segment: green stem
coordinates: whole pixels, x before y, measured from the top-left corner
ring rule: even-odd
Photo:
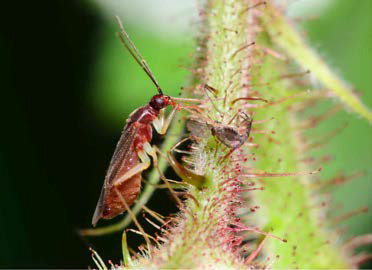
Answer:
[[[244,144],[221,164],[220,160],[229,150],[214,137],[201,138],[194,147],[192,167],[207,178],[205,187],[201,190],[191,186],[187,191],[185,203],[178,216],[170,218],[169,229],[162,236],[163,246],[153,251],[151,258],[141,258],[134,263],[143,267],[156,268],[246,268],[250,266],[265,267],[268,263],[274,268],[350,268],[349,257],[341,252],[337,236],[329,230],[322,197],[313,187],[313,176],[305,173],[316,170],[301,161],[307,154],[299,124],[301,120],[293,108],[298,107],[306,108],[308,97],[316,99],[313,94],[301,95],[309,86],[309,82],[287,79],[282,76],[291,72],[289,64],[270,55],[267,50],[276,51],[275,44],[285,49],[285,58],[291,58],[310,70],[351,109],[370,120],[372,115],[355,96],[305,44],[300,37],[269,4],[260,6],[255,0],[209,0],[204,11],[205,26],[208,30],[205,47],[205,60],[201,81],[218,90],[210,100],[206,98],[203,107],[209,122],[223,125],[232,125],[239,131],[239,122],[230,123],[230,119],[241,110],[248,114],[255,114],[251,138],[253,145]],[[231,102],[236,99],[253,95],[274,102],[263,105],[253,101]],[[149,184],[144,191],[146,195],[138,206],[147,201],[155,186]],[[256,240],[242,245],[240,236]],[[169,147],[176,142],[174,137],[162,146]],[[260,257],[248,256],[260,251]],[[299,172],[284,177],[287,172]],[[250,189],[245,186],[255,185],[256,189]],[[256,46],[247,46],[255,40]],[[279,172],[280,177],[270,177]],[[166,165],[162,160],[161,169]],[[278,240],[284,237],[287,241]]]
[[[372,112],[368,107],[363,104],[354,92],[352,88],[339,78],[336,74],[315,51],[308,46],[307,45],[301,36],[294,28],[284,17],[281,13],[270,5],[266,6],[267,11],[261,17],[268,33],[272,36],[273,41],[284,50],[287,55],[296,61],[299,65],[308,70],[336,97],[350,110],[364,118],[368,121],[372,123]]]

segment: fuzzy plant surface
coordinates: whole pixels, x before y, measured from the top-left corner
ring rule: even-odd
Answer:
[[[198,42],[198,51],[193,68],[192,85],[184,90],[183,96],[203,99],[199,106],[191,106],[178,115],[178,120],[169,133],[173,134],[182,130],[185,117],[198,118],[199,124],[188,128],[194,136],[191,151],[184,165],[196,182],[203,180],[199,185],[189,185],[177,193],[182,197],[178,215],[166,219],[157,217],[161,234],[155,239],[148,238],[148,244],[141,254],[130,258],[124,239],[123,252],[124,262],[120,267],[165,268],[235,269],[246,268],[355,268],[365,257],[354,253],[354,247],[371,242],[370,236],[365,236],[346,242],[334,228],[328,217],[329,198],[320,191],[327,183],[319,179],[319,173],[326,164],[326,158],[311,159],[309,153],[324,143],[338,131],[333,131],[324,138],[307,138],[304,131],[316,126],[324,118],[329,117],[342,107],[368,121],[372,122],[372,113],[351,90],[304,41],[293,25],[271,1],[235,0],[208,0],[200,12],[202,19],[202,32]],[[154,172],[139,202],[132,210],[135,214],[147,200],[158,180],[157,173]],[[310,108],[322,100],[332,98],[337,102],[320,115],[312,115]],[[253,120],[248,140],[234,149],[232,143],[245,139],[249,122]],[[176,138],[172,137],[165,141],[163,149],[174,144]],[[312,85],[309,76],[318,81],[317,86]],[[160,160],[160,168],[165,167],[166,161]],[[104,264],[97,259],[97,266],[104,268]],[[124,222],[129,223],[130,216]]]

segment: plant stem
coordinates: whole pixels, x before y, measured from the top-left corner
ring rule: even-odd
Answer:
[[[230,150],[219,142],[217,137],[210,136],[202,137],[194,146],[191,167],[208,178],[203,190],[192,186],[188,188],[185,203],[181,208],[179,215],[171,219],[168,228],[162,237],[164,244],[153,252],[151,259],[143,258],[138,261],[139,265],[158,268],[245,268],[249,266],[283,268],[351,268],[350,259],[341,252],[338,236],[331,231],[326,216],[325,198],[314,190],[312,171],[319,169],[300,161],[308,155],[301,122],[306,121],[298,116],[297,111],[309,106],[309,100],[320,99],[313,93],[304,94],[310,85],[308,80],[300,76],[285,76],[293,72],[293,65],[288,58],[306,67],[311,62],[311,71],[349,107],[367,118],[369,114],[354,98],[352,94],[301,40],[298,35],[274,9],[269,2],[265,5],[258,1],[240,0],[209,0],[203,12],[205,18],[204,27],[208,29],[205,40],[205,55],[203,63],[198,62],[197,70],[202,69],[200,81],[216,90],[203,104],[204,117],[209,122],[239,130],[239,122],[229,121],[241,111],[255,117],[250,141],[236,150],[222,163],[221,158]],[[254,96],[271,102],[239,100],[234,100]],[[248,243],[242,242],[245,238],[255,240]],[[255,253],[260,253],[261,257],[255,258]],[[285,50],[279,52],[277,45]],[[288,31],[279,35],[278,31]]]

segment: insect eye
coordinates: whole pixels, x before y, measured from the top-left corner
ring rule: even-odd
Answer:
[[[161,106],[163,106],[164,102],[163,103],[163,99],[159,98],[156,98],[155,101],[156,105]]]
[[[153,108],[159,110],[165,107],[167,104],[165,97],[166,96],[159,95],[154,96],[151,100],[150,103],[150,104]]]

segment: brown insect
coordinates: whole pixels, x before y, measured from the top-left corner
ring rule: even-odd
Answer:
[[[190,117],[186,125],[191,134],[194,138],[214,136],[219,141],[230,149],[227,154],[220,159],[220,163],[224,160],[247,141],[249,137],[253,120],[251,116],[239,110],[226,124],[214,121],[195,111],[191,111],[192,117]],[[216,111],[223,115],[213,100],[207,93],[212,93],[212,95],[217,96],[218,90],[206,84],[202,88],[205,92],[205,94],[209,99]],[[267,102],[266,100],[255,97],[240,98],[242,99],[253,100],[261,100]],[[235,119],[239,119],[243,119],[235,125],[231,125]]]
[[[141,183],[141,173],[151,165],[151,156],[154,162],[154,166],[157,167],[157,161],[156,148],[150,145],[152,137],[151,123],[159,134],[165,133],[176,111],[179,107],[170,96],[164,95],[158,83],[144,60],[124,29],[120,19],[116,17],[120,30],[118,37],[121,42],[135,60],[142,68],[157,88],[158,94],[153,96],[148,103],[132,112],[126,121],[126,123],[116,147],[106,174],[100,197],[93,216],[92,223],[94,227],[99,219],[110,219],[122,213],[133,203],[140,191]],[[173,108],[166,119],[164,119],[164,108],[171,105]]]
[[[220,158],[220,162],[226,159],[234,151],[242,146],[247,140],[250,134],[252,122],[252,118],[242,112],[238,112],[229,122],[227,125],[220,124],[204,117],[200,114],[192,116],[187,122],[186,128],[191,132],[190,136],[185,138],[174,145],[171,150],[167,152],[167,160],[169,164],[184,183],[190,184],[200,189],[206,184],[206,177],[196,173],[180,164],[172,155],[172,151],[175,151],[179,153],[191,154],[191,152],[181,150],[177,150],[177,146],[188,140],[194,141],[199,139],[208,137],[212,135],[219,141],[230,149],[226,155]],[[243,122],[239,123],[239,127],[235,127],[230,125],[236,116],[243,118]],[[205,122],[201,121],[203,118]]]
[[[237,149],[241,147],[248,140],[250,133],[253,120],[250,116],[243,112],[238,112],[229,122],[228,124],[221,124],[217,122],[213,122],[209,119],[202,123],[199,118],[191,118],[188,120],[187,127],[191,132],[192,136],[197,137],[207,137],[212,135],[220,142],[226,146],[230,149],[226,155],[221,158],[219,162],[223,161]],[[238,124],[238,127],[232,126],[230,125],[236,116],[238,116],[244,120]]]
[[[250,134],[253,119],[248,115],[243,112],[240,112],[239,116],[243,118],[243,120],[238,127],[234,127],[227,125],[221,126],[223,125],[216,125],[210,128],[213,135],[222,143],[226,146],[230,148],[229,152],[219,161],[221,162],[224,160],[230,155],[237,149],[241,147],[248,139]]]

